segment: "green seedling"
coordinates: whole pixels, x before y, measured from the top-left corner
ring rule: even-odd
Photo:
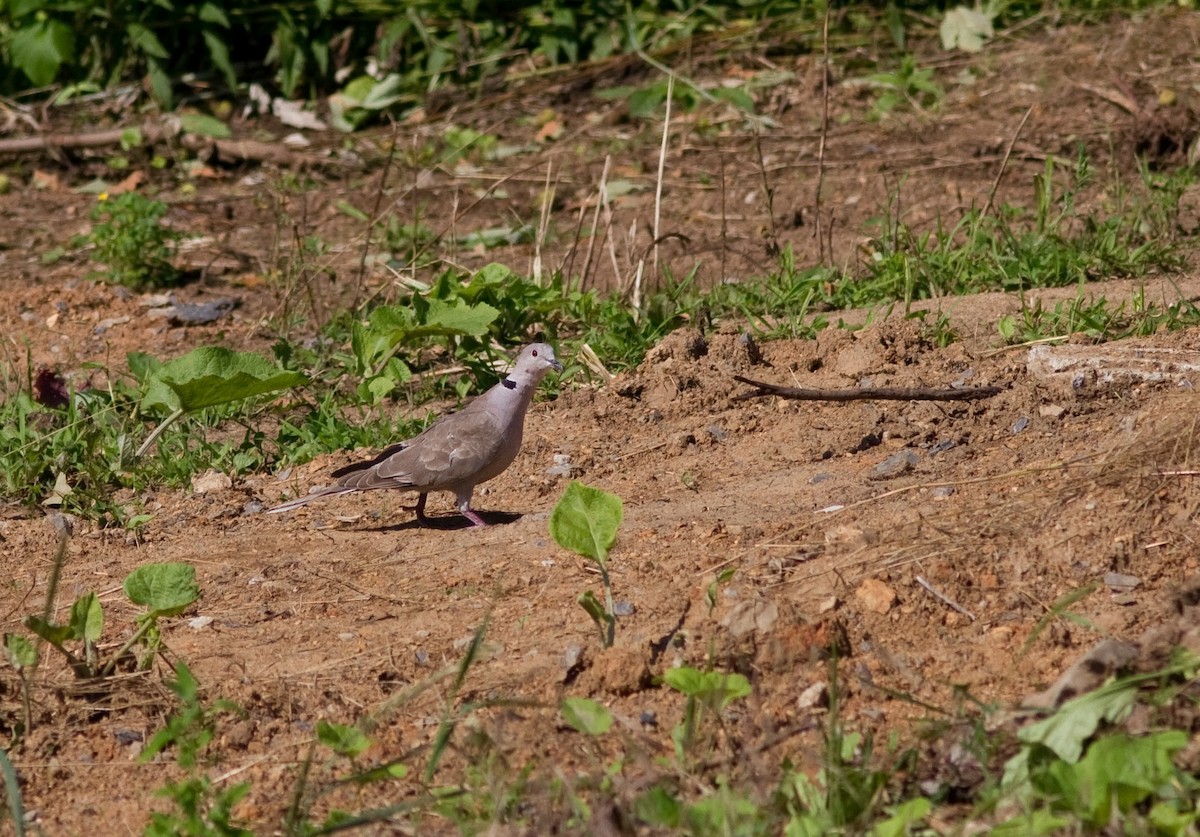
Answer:
[[[156,794],[174,802],[176,811],[152,813],[144,832],[145,837],[175,837],[180,834],[198,837],[252,837],[252,832],[237,825],[232,814],[233,807],[250,791],[250,783],[246,782],[219,789],[200,767],[200,759],[215,734],[216,718],[223,713],[239,713],[238,706],[222,699],[207,707],[200,700],[198,683],[185,663],[180,660],[175,669],[176,679],[167,684],[180,701],[180,708],[148,742],[138,761],[148,763],[155,755],[171,746],[175,747],[177,763],[190,774],[182,781],[165,784]]]
[[[607,555],[614,543],[623,515],[622,501],[616,495],[572,481],[552,511],[549,522],[550,534],[558,545],[595,562],[600,571],[605,598],[603,605],[590,589],[580,595],[578,601],[599,628],[603,647],[611,647],[615,638],[615,615],[610,578],[607,567]]]
[[[745,675],[712,671],[703,672],[690,667],[680,667],[666,670],[662,676],[662,682],[686,697],[684,719],[672,732],[677,758],[682,762],[695,744],[698,728],[709,715],[719,719],[721,714],[732,702],[749,696],[752,690]]]
[[[593,737],[602,735],[612,727],[613,717],[610,711],[597,701],[588,698],[574,697],[566,697],[560,705],[560,711],[566,723],[578,732]]]
[[[1023,728],[1018,734],[1023,748],[1006,763],[1000,787],[1005,794],[1022,802],[1027,813],[1001,825],[1002,833],[1047,833],[1053,823],[1081,822],[1098,832],[1115,827],[1129,833],[1143,833],[1133,826],[1144,813],[1152,825],[1145,833],[1185,835],[1196,821],[1200,780],[1175,765],[1173,757],[1187,745],[1188,737],[1183,731],[1168,729],[1137,737],[1123,732],[1104,733],[1105,727],[1128,718],[1145,686],[1158,686],[1158,696],[1150,701],[1172,700],[1176,683],[1191,683],[1200,669],[1200,657],[1180,650],[1168,667],[1156,672],[1117,679],[1065,703],[1049,717]]]
[[[157,620],[179,614],[200,597],[194,567],[181,563],[143,564],[126,577],[123,587],[128,599],[146,609],[137,618],[135,631],[107,661],[101,660],[97,652],[97,645],[103,630],[104,618],[99,599],[93,591],[76,598],[66,624],[57,624],[42,616],[28,616],[24,623],[27,628],[62,654],[76,675],[81,678],[102,677],[111,675],[122,658],[135,646],[142,645],[143,651],[138,660],[138,669],[147,669],[162,645]]]
[[[89,239],[94,248],[93,258],[106,266],[101,275],[108,281],[138,290],[178,284],[181,274],[172,264],[177,244],[182,235],[161,225],[168,208],[165,203],[148,199],[134,191],[113,198],[101,200],[93,209],[91,216],[94,223]]]
[[[185,414],[258,396],[275,393],[306,383],[308,379],[300,373],[281,369],[255,353],[234,351],[221,347],[201,347],[183,356],[164,363],[144,353],[133,352],[128,355],[129,368],[141,386],[143,392],[140,407],[142,412],[169,411],[167,415],[145,440],[135,455],[140,458],[169,426]]]

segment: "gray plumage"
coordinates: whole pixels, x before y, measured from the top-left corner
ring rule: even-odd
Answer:
[[[394,489],[419,492],[415,509],[419,523],[427,523],[424,511],[427,494],[436,490],[454,493],[458,510],[476,526],[488,525],[469,507],[475,487],[499,475],[513,462],[521,447],[525,415],[540,381],[550,369],[561,372],[563,368],[549,344],[537,343],[524,347],[510,372],[498,383],[458,412],[445,415],[413,439],[390,446],[373,459],[333,471],[337,484],[268,510],[268,514],[289,511],[318,499],[360,491]]]

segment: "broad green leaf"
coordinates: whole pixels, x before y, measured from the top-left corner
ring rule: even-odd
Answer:
[[[142,565],[129,574],[124,581],[124,591],[131,601],[146,608],[152,617],[174,616],[181,612],[198,599],[200,591],[195,579],[195,569],[189,564],[169,562]]]
[[[928,798],[918,797],[906,801],[896,806],[891,817],[884,821],[877,824],[872,831],[872,837],[904,837],[909,834],[912,826],[925,819],[932,809],[932,803]]]
[[[634,810],[638,818],[647,824],[674,829],[679,827],[682,817],[683,805],[670,793],[658,785],[637,799],[634,804]]]
[[[71,630],[69,626],[50,623],[35,615],[29,615],[25,619],[23,624],[36,635],[56,646],[60,646],[71,637]]]
[[[753,99],[744,88],[740,87],[717,88],[712,91],[714,98],[727,102],[747,113],[753,114],[755,109],[755,104]]]
[[[565,721],[573,728],[580,733],[592,736],[598,736],[608,731],[612,727],[613,719],[611,712],[601,704],[591,699],[578,697],[567,697],[562,702],[560,709]]]
[[[158,406],[190,412],[255,396],[276,392],[305,383],[307,379],[300,373],[282,369],[256,353],[234,351],[221,347],[202,347],[162,365],[146,386],[141,406],[144,410]],[[171,395],[163,390],[164,385]]]
[[[60,66],[74,59],[75,49],[75,38],[73,29],[61,21],[48,19],[20,29],[12,34],[8,44],[8,51],[14,64],[27,76],[34,85],[41,86],[51,83],[56,77]]]
[[[1121,734],[1106,735],[1092,743],[1084,757],[1076,764],[1055,760],[1046,771],[1035,775],[1034,785],[1048,795],[1069,801],[1075,812],[1096,828],[1108,826],[1113,815],[1127,813],[1162,786],[1170,782],[1176,772],[1171,756],[1188,744],[1188,735],[1180,730],[1170,730],[1139,738]]]
[[[316,731],[318,740],[339,755],[354,758],[361,754],[370,746],[370,742],[366,735],[356,726],[331,723],[319,720]]]
[[[551,513],[549,524],[551,536],[559,546],[602,564],[614,542],[623,516],[622,500],[616,495],[573,481],[569,485]]]
[[[1101,721],[1116,722],[1125,717],[1133,706],[1138,689],[1138,683],[1130,680],[1118,680],[1066,702],[1052,715],[1019,731],[1018,736],[1025,744],[1043,744],[1065,762],[1073,764],[1079,760],[1084,744],[1095,732]]]
[[[744,675],[714,671],[701,672],[691,667],[670,668],[662,674],[662,681],[683,694],[697,699],[719,712],[735,700],[747,697],[751,692],[749,681]]]
[[[12,666],[18,670],[32,666],[37,662],[37,655],[35,645],[24,635],[13,633],[5,633],[4,644],[5,655]]]
[[[76,600],[72,607],[68,624],[73,639],[97,642],[102,634],[103,626],[103,611],[99,600],[95,592],[88,592]]]
[[[186,133],[207,137],[219,139],[227,138],[231,136],[230,130],[226,124],[217,118],[205,114],[193,113],[185,113],[180,116],[180,123]]]
[[[441,300],[430,300],[424,327],[413,330],[414,336],[434,335],[457,336],[481,336],[487,333],[487,329],[499,314],[498,310],[484,302],[472,305],[461,299],[456,299],[452,303]]]

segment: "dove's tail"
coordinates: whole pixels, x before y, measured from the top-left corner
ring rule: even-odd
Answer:
[[[357,491],[358,489],[352,487],[336,485],[317,491],[280,505],[266,510],[267,514],[281,513],[293,510],[316,500]]]

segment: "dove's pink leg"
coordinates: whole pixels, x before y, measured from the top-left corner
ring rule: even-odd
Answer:
[[[489,524],[470,508],[471,493],[465,497],[459,496],[457,505],[458,509],[462,515],[472,522],[475,527],[487,527]]]

